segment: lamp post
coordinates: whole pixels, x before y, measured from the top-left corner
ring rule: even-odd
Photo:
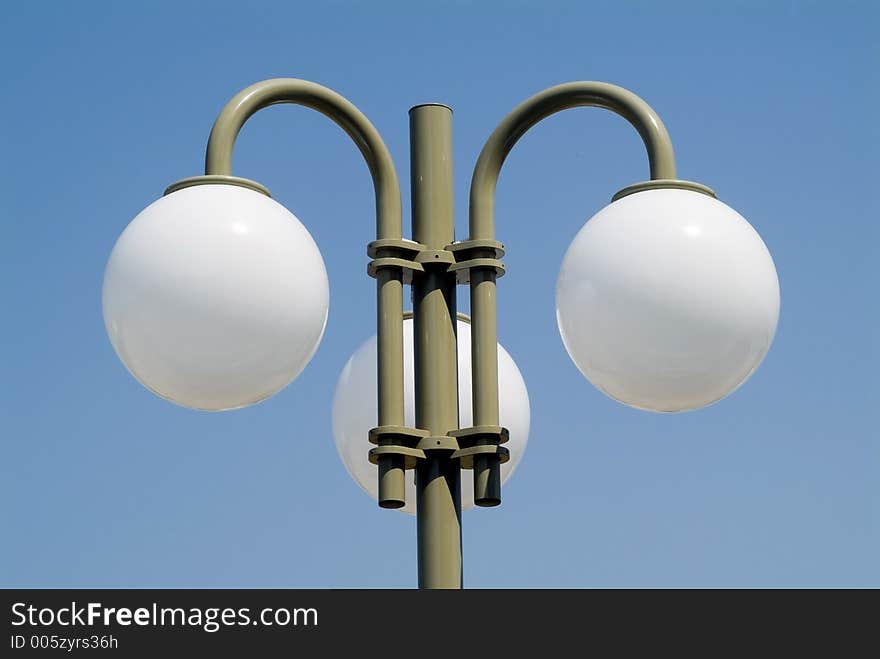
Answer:
[[[494,236],[494,198],[499,172],[509,151],[529,128],[552,113],[578,106],[599,106],[625,117],[642,136],[650,162],[650,180],[624,189],[580,231],[565,257],[557,286],[557,318],[565,346],[576,365],[593,384],[623,403],[655,411],[678,411],[706,406],[731,392],[751,375],[770,347],[778,319],[779,291],[773,261],[752,227],[703,185],[677,179],[672,144],[658,115],[641,99],[623,88],[599,82],[575,82],[551,87],[520,104],[493,132],[477,160],[470,191],[470,236],[461,242],[454,239],[451,109],[435,103],[410,109],[412,240],[403,239],[399,182],[390,154],[374,126],[346,99],[325,87],[298,79],[274,79],[255,84],[238,93],[219,114],[208,141],[205,175],[179,181],[132,222],[119,239],[108,262],[103,291],[105,323],[115,350],[133,375],[155,393],[189,408],[216,410],[238,408],[271,396],[300,374],[317,347],[327,318],[328,286],[322,258],[308,231],[258,183],[232,175],[232,147],[243,124],[258,110],[282,102],[314,108],[332,119],[353,139],[367,162],[376,191],[377,239],[368,245],[369,273],[377,282],[376,425],[362,436],[357,458],[375,464],[374,495],[382,508],[406,507],[407,471],[415,472],[419,581],[422,588],[461,588],[461,470],[472,471],[474,504],[493,507],[501,502],[502,465],[510,458],[509,433],[500,414],[495,280],[504,273],[502,244]],[[469,286],[471,314],[472,423],[460,428],[456,286]],[[415,423],[406,423],[403,289],[411,285]]]

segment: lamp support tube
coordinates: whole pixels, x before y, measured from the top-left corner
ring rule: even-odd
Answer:
[[[241,91],[228,102],[214,123],[207,145],[205,171],[208,176],[231,176],[234,143],[245,122],[258,111],[269,106],[284,103],[300,105],[319,111],[339,125],[354,141],[366,161],[374,183],[376,202],[376,232],[378,241],[399,242],[402,238],[402,221],[401,198],[398,176],[389,151],[375,127],[352,103],[334,91],[312,82],[290,78],[277,78],[256,83]],[[377,281],[377,345],[378,422],[380,427],[404,427],[403,315],[403,270],[393,265],[377,267],[374,275]],[[380,503],[383,507],[396,508],[404,505],[404,462],[401,456],[387,455],[378,459]]]
[[[581,81],[553,86],[531,97],[515,108],[496,128],[482,149],[475,167],[470,188],[469,241],[489,243],[495,240],[494,209],[496,187],[502,165],[517,141],[533,126],[545,118],[562,110],[584,106],[600,107],[613,111],[627,119],[641,135],[647,149],[651,179],[676,179],[676,168],[673,147],[667,131],[656,112],[641,98],[625,89],[608,83]],[[499,425],[497,342],[496,271],[490,267],[472,271],[470,282],[472,338],[472,381],[474,426]],[[500,473],[495,456],[488,456],[474,462],[475,496],[479,505],[496,505],[500,500]],[[492,257],[488,252],[482,256]]]
[[[442,437],[459,428],[458,405],[456,312],[456,279],[440,255],[454,239],[452,158],[452,112],[448,107],[439,105],[421,105],[410,109],[412,213],[413,239],[426,246],[422,263],[425,271],[413,277],[414,356],[416,415],[416,428],[430,432],[432,437]],[[462,578],[460,466],[448,450],[425,450],[426,458],[416,464],[418,567],[420,588],[461,588]]]
[[[403,289],[402,272],[399,268],[385,267],[376,272],[377,290],[377,362],[378,426],[404,426],[403,309]],[[378,499],[380,507],[397,508],[405,506],[405,466],[403,456],[382,456],[378,461]]]

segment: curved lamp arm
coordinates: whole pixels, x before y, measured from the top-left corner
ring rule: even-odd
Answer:
[[[499,124],[483,147],[475,167],[470,188],[470,239],[460,246],[468,252],[471,258],[479,257],[486,266],[470,269],[472,377],[472,401],[474,425],[480,427],[499,426],[496,287],[496,278],[502,270],[491,263],[503,253],[503,246],[495,241],[494,213],[495,193],[500,170],[514,145],[530,128],[548,116],[569,108],[591,106],[608,109],[626,118],[640,134],[647,149],[652,180],[677,178],[673,148],[667,132],[657,113],[641,98],[625,89],[608,83],[581,81],[554,86],[536,94],[519,105]],[[491,456],[474,463],[475,495],[480,505],[492,505],[500,501],[500,470],[497,457]]]
[[[276,104],[289,103],[308,107],[322,113],[341,127],[357,145],[368,165],[375,186],[377,221],[377,239],[400,239],[402,235],[401,193],[398,178],[390,153],[378,132],[368,119],[348,100],[328,88],[308,81],[291,78],[277,78],[256,83],[242,90],[227,103],[214,123],[207,146],[205,169],[206,175],[231,175],[233,146],[239,132],[246,121],[259,110]]]
[[[494,239],[494,211],[495,191],[500,170],[507,156],[519,139],[532,127],[545,118],[560,111],[576,107],[589,106],[608,109],[627,119],[640,134],[645,144],[649,158],[651,179],[676,179],[675,159],[672,144],[664,125],[655,111],[642,98],[621,87],[603,82],[580,81],[556,85],[531,97],[519,105],[499,124],[483,147],[474,170],[470,191],[470,239]]]
[[[377,241],[370,245],[371,257],[396,256],[398,250],[413,249],[402,240],[401,195],[397,173],[388,149],[375,127],[352,103],[332,90],[312,82],[290,78],[277,78],[256,83],[242,90],[227,103],[214,123],[208,142],[204,177],[198,177],[175,184],[169,190],[185,185],[216,182],[242,185],[266,193],[259,184],[232,176],[232,156],[235,140],[245,122],[258,111],[272,105],[287,103],[300,105],[319,111],[340,126],[357,145],[368,165],[375,187]],[[396,258],[378,258],[371,266],[371,274],[377,279],[377,335],[378,415],[379,426],[402,430],[404,425],[403,306],[403,272]],[[396,455],[379,458],[380,502],[387,507],[403,506],[403,463]]]

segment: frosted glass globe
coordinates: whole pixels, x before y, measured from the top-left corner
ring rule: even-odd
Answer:
[[[667,412],[684,411],[709,405],[734,391],[755,371],[767,352],[776,331],[780,305],[779,284],[772,258],[757,232],[736,211],[708,195],[680,189],[657,189],[634,193],[606,206],[582,227],[564,257],[557,284],[556,299],[559,330],[570,357],[590,382],[614,399],[636,408]]]
[[[360,346],[346,364],[338,380],[333,402],[332,415],[333,432],[338,453],[350,475],[375,501],[378,497],[378,478],[377,467],[368,461],[368,450],[374,446],[367,439],[369,430],[377,425],[377,338],[373,336]],[[510,461],[501,465],[502,482],[506,481],[514,472],[524,452],[529,434],[530,414],[528,394],[525,383],[514,361],[503,347],[498,345],[499,392],[499,412],[501,425],[509,429],[509,441],[503,445],[510,451]],[[471,348],[469,323],[459,320],[457,325],[458,339],[459,417],[461,427],[470,427],[472,423]],[[405,423],[411,428],[415,422],[413,347],[413,320],[407,318],[404,322],[404,365]],[[461,481],[462,509],[474,508],[473,471],[463,469]],[[415,470],[407,470],[406,475],[406,505],[398,510],[414,514],[416,510]]]
[[[103,316],[111,343],[128,370],[147,388],[178,405],[205,410],[222,410],[247,406],[273,395],[293,380],[308,363],[322,338],[328,311],[329,285],[321,254],[308,231],[287,209],[263,194],[234,185],[212,184],[183,188],[154,202],[133,220],[118,239],[106,267],[103,290]]]

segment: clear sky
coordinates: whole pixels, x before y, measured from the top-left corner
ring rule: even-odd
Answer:
[[[508,275],[499,283],[499,338],[517,362],[529,387],[532,415],[530,446],[499,507],[464,514],[465,585],[473,587],[880,586],[877,519],[880,467],[877,426],[878,86],[878,5],[870,2],[360,2],[22,2],[6,5],[0,30],[2,281],[0,437],[0,586],[112,587],[413,587],[416,582],[414,517],[380,509],[350,480],[335,452],[329,416],[336,378],[351,353],[374,331],[374,282],[367,277],[365,246],[374,236],[373,192],[362,157],[341,130],[317,113],[289,106],[269,109],[246,125],[236,149],[235,173],[261,181],[307,225],[323,253],[331,283],[330,316],[322,345],[304,373],[279,395],[253,408],[221,414],[189,411],[153,396],[126,373],[106,337],[101,314],[101,282],[109,251],[128,222],[175,180],[201,173],[207,132],[223,104],[240,89],[260,79],[291,75],[326,84],[355,102],[383,134],[401,174],[408,217],[408,107],[435,100],[454,107],[457,236],[467,233],[467,186],[476,156],[494,126],[521,100],[549,85],[584,78],[621,84],[645,98],[660,113],[675,143],[680,175],[710,185],[758,229],[776,261],[783,303],[775,344],[752,380],[725,400],[699,412],[659,416],[626,408],[595,390],[570,362],[555,328],[554,286],[562,256],[578,229],[622,187],[648,177],[641,140],[625,121],[603,110],[583,109],[554,116],[529,133],[513,151],[499,183],[497,235],[508,247]]]

